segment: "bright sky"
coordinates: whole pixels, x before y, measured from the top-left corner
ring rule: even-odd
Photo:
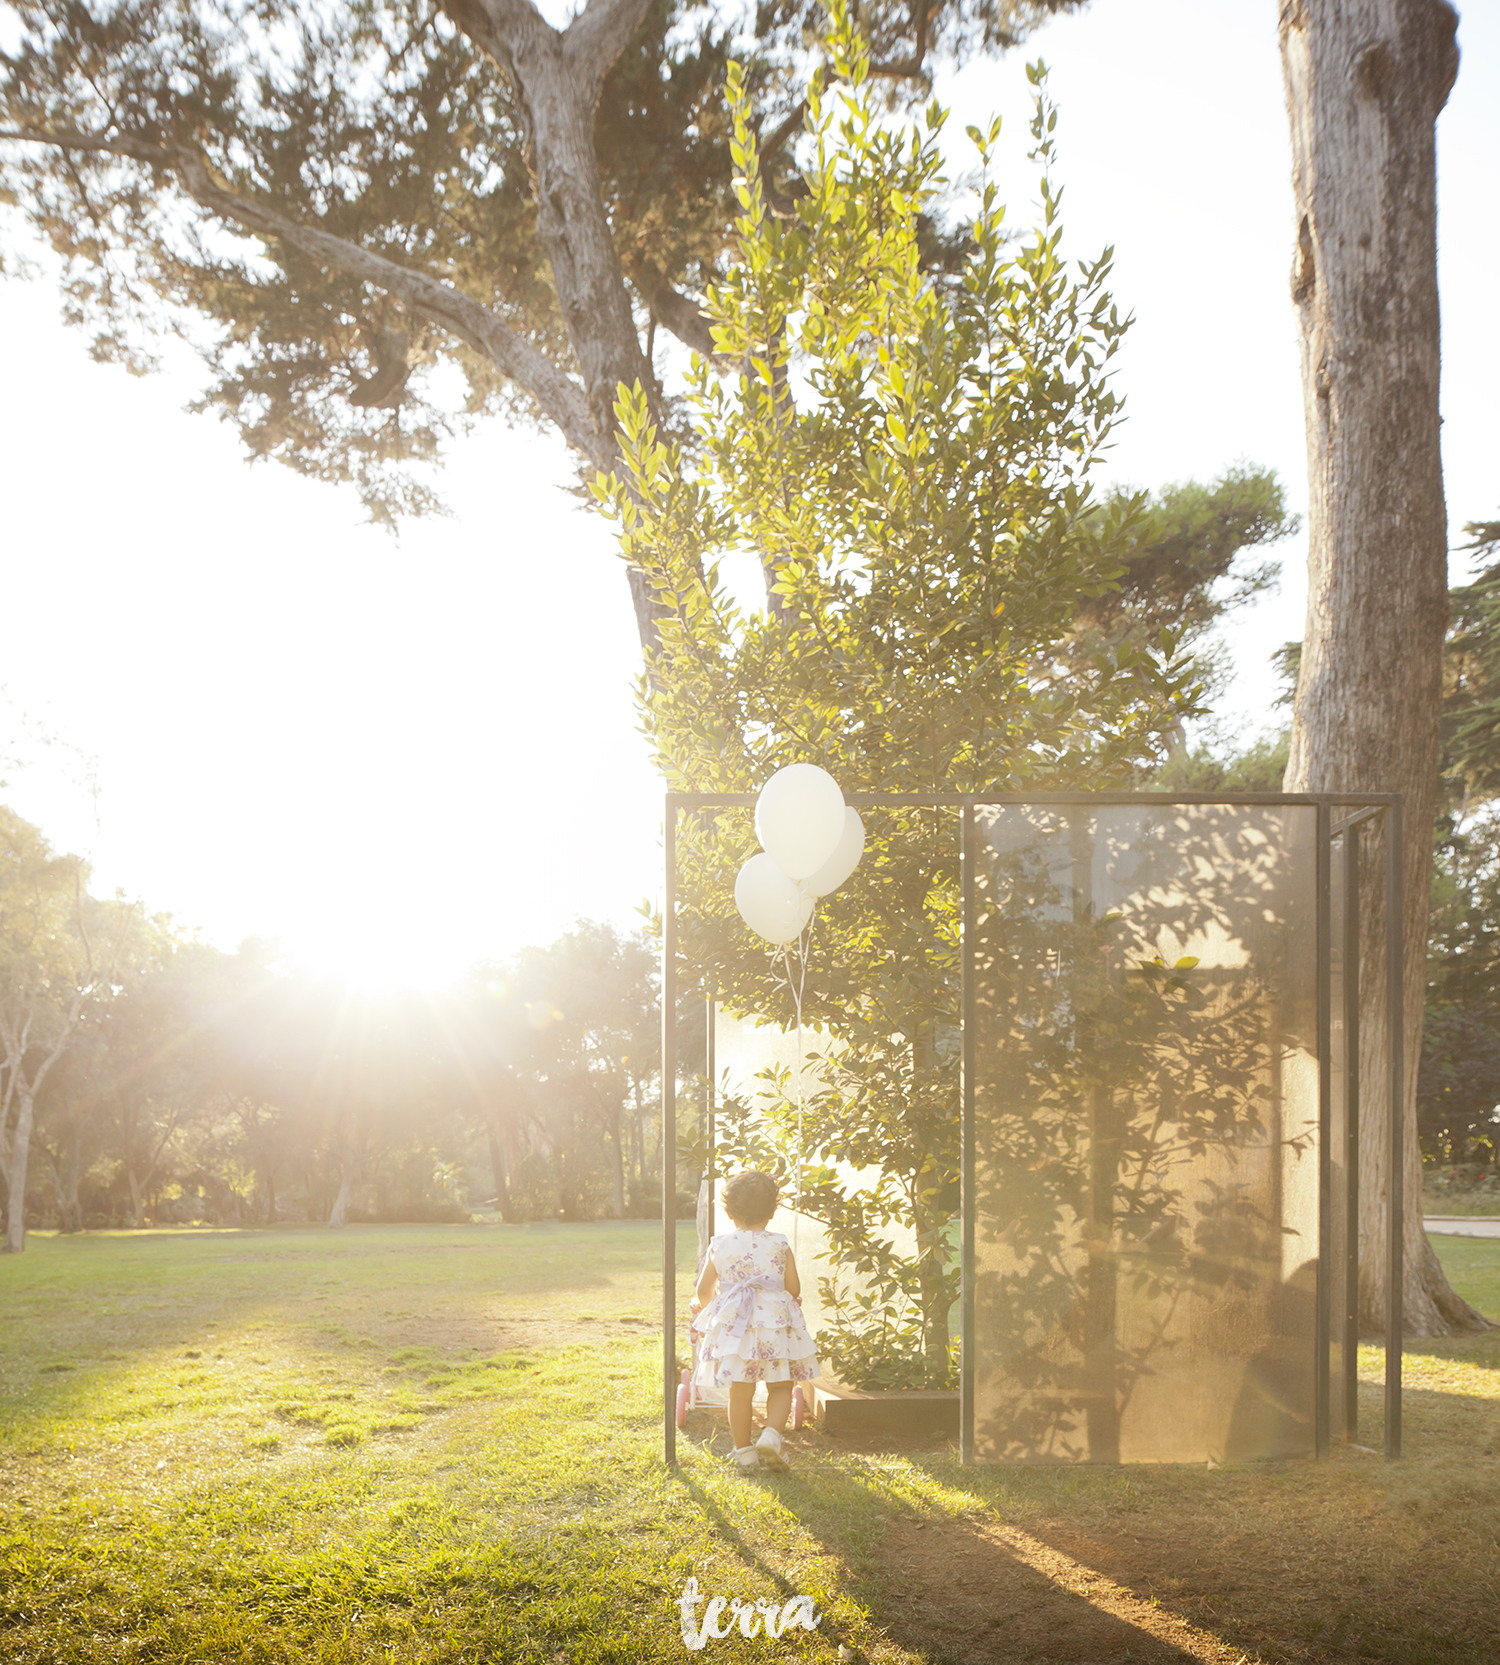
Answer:
[[[308,483],[271,463],[248,468],[231,431],[182,410],[202,382],[191,355],[169,355],[167,373],[141,381],[88,360],[82,337],[62,327],[50,285],[0,284],[0,326],[8,356],[0,430],[5,489],[1,751],[26,717],[62,742],[43,749],[20,733],[7,799],[55,842],[93,858],[96,888],[120,888],[231,949],[248,934],[279,938],[291,959],[369,981],[443,982],[474,960],[553,938],[576,915],[633,923],[637,901],[660,893],[660,789],[635,726],[636,641],[624,576],[607,529],[563,491],[572,476],[561,443],[490,426],[452,452],[444,484],[454,519],[407,527],[399,542],[364,524],[352,492]],[[1068,247],[1076,257],[1116,244],[1115,294],[1139,319],[1118,372],[1129,410],[1110,473],[1140,485],[1212,475],[1239,457],[1277,469],[1296,509],[1306,504],[1301,398],[1288,281],[1293,235],[1286,122],[1271,0],[1098,0],[1085,15],[1052,23],[1030,47],[1053,66]],[[1452,526],[1500,512],[1490,391],[1498,376],[1491,294],[1500,259],[1493,184],[1500,155],[1500,7],[1473,3],[1460,23],[1463,69],[1439,126],[1446,486]],[[1302,632],[1301,540],[1286,545],[1284,591],[1236,624],[1231,640],[1239,673],[1224,710],[1232,723],[1261,727],[1274,689],[1269,652]],[[1021,58],[973,66],[945,88],[956,147],[965,124],[1001,110],[1015,167],[1012,217],[1029,224],[1034,186],[1024,164],[1028,99]]]

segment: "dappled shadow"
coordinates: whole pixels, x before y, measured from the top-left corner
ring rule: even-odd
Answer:
[[[1397,1464],[1342,1444],[1325,1463],[1303,1458],[1226,1465],[959,1466],[953,1448],[915,1450],[912,1442],[870,1441],[859,1448],[807,1431],[793,1438],[794,1473],[759,1481],[850,1566],[855,1592],[884,1633],[935,1665],[1194,1659],[1226,1665],[1247,1661],[1439,1660],[1484,1665],[1500,1656],[1500,1614],[1491,1598],[1494,1568],[1486,1550],[1500,1493],[1500,1398],[1412,1386],[1406,1392],[1406,1458]],[[1360,1440],[1380,1444],[1381,1388],[1368,1380],[1360,1389]],[[1474,1588],[1458,1601],[1453,1581],[1467,1564]],[[1442,1579],[1410,1576],[1415,1564],[1449,1569]]]
[[[1073,807],[1007,806],[983,810],[976,948],[975,1451],[982,1461],[1185,1461],[1308,1453],[1313,1443],[1318,1094],[1315,811],[1309,806],[1138,805]]]

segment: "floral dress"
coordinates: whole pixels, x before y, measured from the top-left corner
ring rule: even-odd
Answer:
[[[819,1367],[813,1342],[797,1302],[785,1289],[785,1273],[792,1254],[786,1236],[765,1230],[737,1230],[714,1237],[708,1255],[718,1274],[717,1292],[692,1322],[692,1331],[699,1344],[694,1380],[697,1386],[722,1388],[735,1381],[764,1382],[809,1381],[818,1375]]]

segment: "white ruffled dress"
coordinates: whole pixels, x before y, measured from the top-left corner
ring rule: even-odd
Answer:
[[[792,1253],[786,1236],[765,1230],[737,1230],[713,1237],[708,1252],[719,1278],[715,1295],[691,1323],[699,1346],[694,1380],[698,1387],[725,1388],[732,1382],[808,1382],[820,1373],[815,1347],[797,1302],[785,1289],[785,1273]]]

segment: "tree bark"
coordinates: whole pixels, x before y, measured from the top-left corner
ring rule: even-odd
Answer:
[[[550,268],[596,431],[602,438],[613,435],[615,393],[620,382],[651,385],[607,217],[594,142],[594,112],[603,78],[647,10],[650,0],[592,0],[564,31],[553,29],[528,0],[450,0],[448,13],[500,67],[510,85],[523,123],[537,209],[537,231]]]
[[[1445,0],[1283,0],[1280,37],[1292,139],[1297,238],[1292,285],[1299,326],[1309,471],[1309,598],[1286,787],[1290,790],[1401,792],[1404,801],[1405,963],[1405,1329],[1415,1336],[1484,1328],[1486,1321],[1451,1291],[1423,1233],[1415,1100],[1423,1014],[1443,647],[1447,618],[1447,535],[1439,443],[1439,318],[1436,261],[1435,122],[1457,74],[1456,15]],[[1384,1326],[1389,1156],[1383,1115],[1367,1113],[1362,1120],[1360,1164],[1361,1325]],[[1385,855],[1378,833],[1365,836],[1365,870],[1371,880],[1360,976],[1370,1004],[1362,1019],[1361,1073],[1368,1107],[1387,1103],[1380,875]]]

